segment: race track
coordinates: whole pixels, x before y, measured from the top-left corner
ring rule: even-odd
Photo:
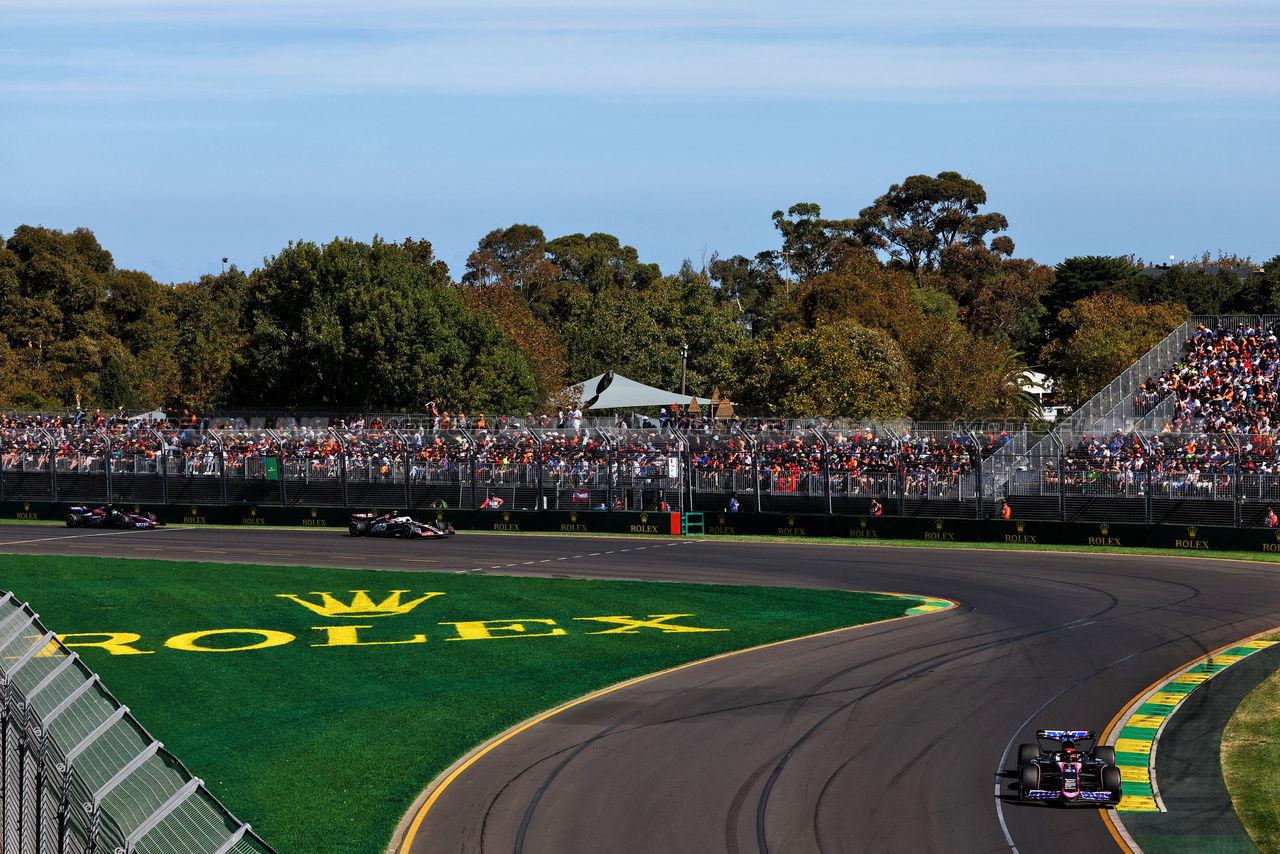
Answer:
[[[1120,850],[1096,810],[1019,804],[999,770],[1014,763],[1005,753],[1039,727],[1102,728],[1131,698],[1166,673],[1213,648],[1280,624],[1280,573],[1267,565],[1198,559],[653,539],[468,535],[441,542],[353,540],[338,531],[180,528],[105,534],[40,526],[0,526],[0,552],[104,556],[756,584],[894,591],[952,598],[960,605],[951,611],[844,631],[731,656],[656,677],[579,705],[509,739],[474,763],[443,791],[404,850],[414,852],[525,852],[732,852],[1068,852]]]

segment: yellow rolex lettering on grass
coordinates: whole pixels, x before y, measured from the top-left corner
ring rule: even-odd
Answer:
[[[312,644],[313,647],[358,646],[389,645],[423,643],[427,642],[426,636],[422,634],[415,634],[412,638],[405,640],[375,641],[359,641],[358,634],[358,629],[370,629],[374,627],[367,625],[356,626],[331,626],[311,627],[315,630],[326,632],[328,639],[326,643]]]
[[[518,620],[493,620],[450,622],[443,622],[439,625],[454,625],[460,637],[445,639],[449,641],[509,638],[516,637],[527,638],[536,637],[561,636],[566,634],[565,630],[557,627],[548,632],[528,632],[524,624],[540,624],[555,627],[555,621],[550,619],[522,619]]]
[[[617,628],[587,633],[592,635],[609,634],[636,634],[640,628],[650,628],[657,629],[665,633],[694,632],[709,632],[728,631],[728,629],[691,627],[670,624],[666,621],[674,619],[695,616],[691,614],[666,614],[664,615],[651,615],[645,620],[636,619],[629,616],[608,616],[573,618],[578,620],[620,624]]]
[[[56,635],[57,639],[69,648],[76,647],[96,647],[104,649],[113,655],[154,654],[154,651],[135,649],[131,645],[141,640],[141,636],[134,633],[103,633],[78,633]],[[104,640],[90,641],[69,641],[74,638],[101,638]]]
[[[393,590],[383,602],[375,604],[365,590],[353,590],[354,598],[349,605],[337,600],[330,592],[314,592],[309,595],[322,597],[319,604],[306,601],[293,594],[276,594],[280,598],[287,598],[324,617],[365,618],[406,614],[422,603],[433,597],[446,595],[442,592],[427,592],[420,598],[404,603],[400,601],[401,594],[410,592],[406,590]]]
[[[207,652],[237,652],[261,649],[287,644],[295,640],[295,636],[285,632],[257,629],[220,629],[188,633],[173,637],[166,641],[165,646],[176,650]],[[260,641],[239,646],[231,647],[205,646],[198,643],[204,639],[222,635],[254,635],[262,637]]]

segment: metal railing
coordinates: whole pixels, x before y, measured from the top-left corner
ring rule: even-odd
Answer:
[[[0,806],[3,810],[2,851],[18,854],[271,854],[272,849],[221,805],[200,779],[195,777],[112,696],[96,675],[45,626],[31,608],[7,593],[0,597]]]

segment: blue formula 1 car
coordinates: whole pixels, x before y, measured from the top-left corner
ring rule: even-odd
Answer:
[[[166,525],[153,513],[132,513],[109,506],[92,509],[84,506],[72,507],[65,520],[67,527],[101,527],[123,529],[140,529],[160,527]]]
[[[1096,745],[1096,734],[1091,731],[1037,730],[1037,744],[1024,744],[1019,746],[1019,791],[1021,799],[1051,801],[1066,805],[1084,804],[1097,806],[1119,803],[1121,795],[1122,782],[1113,747]]]

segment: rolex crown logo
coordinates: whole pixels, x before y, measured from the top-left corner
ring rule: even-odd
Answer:
[[[320,596],[322,601],[318,604],[304,600],[293,594],[276,594],[280,598],[287,598],[324,617],[365,618],[405,614],[428,599],[445,594],[441,592],[427,592],[421,598],[401,603],[401,594],[410,592],[406,590],[393,590],[385,600],[377,604],[368,596],[368,591],[360,590],[353,590],[354,597],[350,604],[345,604],[332,596],[330,592],[314,592],[309,595]]]
[[[724,524],[726,519],[725,514],[719,514],[717,517],[718,524]],[[1277,533],[1280,535],[1280,532]]]
[[[194,517],[198,512],[198,508],[195,506],[191,506],[190,511],[191,509],[191,513]]]
[[[576,512],[572,512],[570,515],[571,522],[575,522],[576,523],[578,517]]]
[[[503,516],[503,520],[505,521],[509,521],[510,519],[510,513],[505,511],[504,510]]]
[[[792,514],[787,517],[788,526],[795,526],[795,518]]]
[[[310,511],[311,517],[314,518],[317,516],[317,508],[312,507]]]
[[[251,516],[255,516],[256,518],[256,507],[250,509],[250,512]]]
[[[936,519],[935,522],[935,526],[937,530],[941,531],[943,527],[944,523],[942,519]]]
[[[1109,525],[1106,523],[1102,523],[1100,526],[1100,531],[1103,535],[1107,535],[1109,532]]]
[[[1195,526],[1190,526],[1187,528],[1188,536],[1193,539],[1196,537],[1197,529]]]
[[[141,510],[140,505],[136,505],[135,504],[133,513],[137,514],[141,513]]]
[[[23,508],[25,512],[29,511],[30,507],[29,503],[24,502]]]
[[[640,520],[642,524],[647,523],[647,519],[648,519],[647,513],[642,513],[641,516]]]
[[[1021,521],[1016,522],[1016,530],[1020,533],[1024,532],[1025,527],[1025,523]]]
[[[867,517],[864,516],[859,518],[859,526],[863,528],[867,526],[868,521]]]
[[[436,514],[436,518],[438,521],[443,519],[443,512],[439,510],[437,510]]]

